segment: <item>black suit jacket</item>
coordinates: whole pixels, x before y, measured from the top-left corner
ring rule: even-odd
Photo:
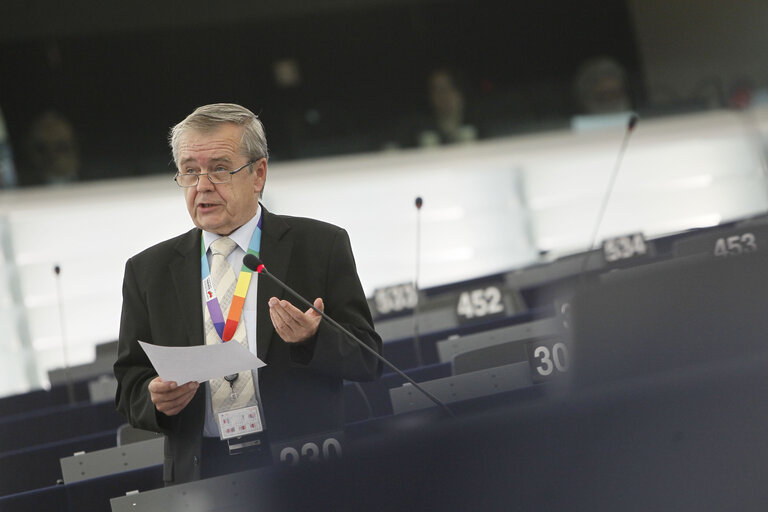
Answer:
[[[136,340],[167,346],[204,345],[204,331],[200,271],[201,231],[193,230],[145,250],[127,261],[123,286],[123,302],[118,354],[114,369],[118,384],[116,399],[118,409],[133,426],[166,434],[164,476],[167,483],[180,483],[200,478],[201,444],[205,410],[205,386],[201,386],[193,399],[180,414],[170,417],[156,411],[146,386],[157,375]],[[257,299],[257,356],[268,364],[259,373],[259,384],[266,427],[271,440],[287,439],[306,434],[341,428],[344,418],[342,380],[373,380],[381,371],[379,361],[322,321],[314,339],[300,344],[285,343],[276,333],[269,317],[268,299],[273,296],[291,301],[300,309],[305,309],[268,278],[259,278]],[[263,217],[260,257],[270,272],[310,301],[322,296],[328,314],[380,353],[381,340],[374,330],[370,312],[357,274],[348,236],[342,228],[310,219],[274,215],[262,207]]]

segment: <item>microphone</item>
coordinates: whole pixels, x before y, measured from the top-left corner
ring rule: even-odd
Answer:
[[[612,193],[615,181],[623,161],[630,137],[639,120],[639,116],[635,113],[632,113],[628,121],[627,126],[622,142],[609,182],[606,194],[601,205],[595,226],[590,240],[590,244],[585,253],[582,262],[580,273],[582,280],[585,274],[590,252],[594,250],[600,228],[604,219],[606,209]]]
[[[440,400],[422,387],[393,364],[353,334],[307,300],[279,279],[267,271],[266,267],[260,259],[252,254],[246,254],[243,260],[243,264],[249,269],[269,278],[274,282],[289,292],[303,304],[309,307],[317,313],[332,326],[356,342],[359,346],[367,351],[402,377],[433,402],[444,410],[450,417],[454,417],[453,412]]]
[[[69,368],[68,345],[66,333],[63,307],[63,303],[60,273],[61,275],[61,267],[57,263],[54,267],[54,271],[56,278],[57,292],[57,296],[59,311],[61,335],[62,339],[62,348],[64,360],[64,371],[66,379],[66,383],[68,399],[70,404],[74,404],[75,402],[74,385],[70,373]]]
[[[422,197],[418,196],[415,200],[415,204],[417,211],[416,236],[415,268],[414,285],[414,289],[416,296],[416,301],[413,314],[413,321],[414,337],[413,339],[417,362],[419,366],[423,366],[423,360],[420,346],[419,331],[419,286],[421,250],[421,208],[423,204]]]

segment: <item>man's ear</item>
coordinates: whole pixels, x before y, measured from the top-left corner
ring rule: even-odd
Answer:
[[[265,185],[267,173],[267,158],[261,158],[254,164],[254,168],[253,172],[256,178],[254,181],[254,193],[260,196],[263,191]]]

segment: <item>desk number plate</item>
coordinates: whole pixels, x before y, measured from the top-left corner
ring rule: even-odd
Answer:
[[[343,458],[344,434],[341,430],[309,436],[272,444],[272,454],[274,467],[293,467],[326,461],[330,461]]]

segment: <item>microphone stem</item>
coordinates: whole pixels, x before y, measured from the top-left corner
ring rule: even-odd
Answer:
[[[260,274],[269,277],[280,286],[288,291],[303,304],[309,307],[320,315],[334,327],[341,332],[357,342],[358,344],[407,381],[437,405],[441,407],[450,417],[455,417],[453,413],[447,406],[431,393],[426,390],[382,356],[372,348],[360,340],[348,330],[317,308],[311,303],[295,291],[272,275],[263,267]]]
[[[619,152],[616,159],[615,164],[610,177],[606,193],[604,197],[598,214],[597,221],[590,239],[590,243],[585,254],[582,264],[581,272],[582,278],[587,269],[587,265],[591,251],[594,250],[600,228],[602,224],[607,206],[610,200],[616,179],[623,160],[623,157],[629,142],[630,137],[634,128],[634,123],[631,119],[628,129],[625,132]]]
[[[414,349],[416,353],[416,358],[418,366],[423,366],[423,361],[419,333],[420,329],[419,322],[420,309],[419,284],[420,271],[421,249],[421,209],[417,206],[416,242],[416,258],[415,267],[414,290],[416,297],[416,302],[414,306],[413,321],[414,338],[413,336]]]
[[[62,349],[64,361],[64,369],[66,384],[68,400],[71,405],[75,403],[74,385],[71,377],[69,359],[67,337],[65,325],[65,318],[63,304],[63,296],[59,272],[59,267],[57,267],[55,271],[59,314],[61,335],[62,339]]]

